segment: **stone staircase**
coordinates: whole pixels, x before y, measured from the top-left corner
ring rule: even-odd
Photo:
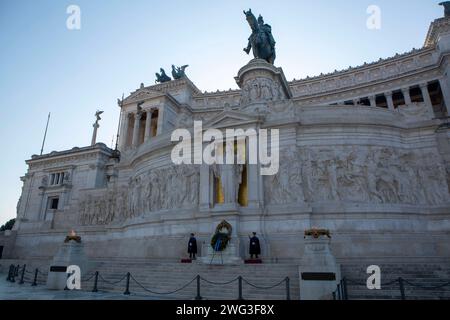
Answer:
[[[242,275],[242,295],[245,300],[286,300],[286,284],[283,280],[288,276],[290,280],[290,291],[291,299],[299,299],[299,278],[297,265],[279,264],[244,265],[234,266],[206,265],[195,262],[191,264],[153,262],[139,262],[121,261],[107,262],[103,261],[98,263],[96,269],[108,283],[99,278],[98,290],[124,292],[126,284],[126,278],[117,284],[110,284],[121,280],[127,272],[131,272],[130,290],[131,294],[145,295],[156,298],[165,299],[194,299],[197,294],[197,275],[201,276],[200,284],[202,298],[214,300],[228,299],[233,300],[238,298],[238,277]],[[180,288],[187,285],[184,289],[172,294],[157,294],[146,291],[143,287],[159,293],[168,293]],[[92,290],[93,278],[83,285]],[[281,284],[271,289],[264,289],[273,286],[279,283]],[[254,288],[252,284],[256,286],[261,288]]]
[[[201,295],[203,299],[218,300],[227,299],[234,300],[238,298],[238,276],[243,276],[242,297],[247,300],[286,300],[286,286],[285,282],[272,289],[260,289],[252,287],[249,283],[253,284],[259,287],[270,287],[283,281],[286,277],[290,277],[290,295],[292,300],[298,300],[300,294],[298,267],[298,263],[269,263],[258,265],[223,266],[217,265],[206,265],[198,263],[187,264],[171,261],[148,260],[140,259],[124,259],[102,260],[96,259],[92,270],[82,275],[82,279],[87,281],[82,281],[82,289],[88,291],[92,290],[94,283],[93,273],[98,270],[101,277],[98,282],[98,291],[124,293],[126,286],[126,273],[131,272],[130,289],[131,297],[136,296],[153,299],[181,299],[192,300],[197,296],[196,276],[201,275]],[[400,277],[408,281],[404,283],[406,299],[425,299],[429,300],[444,299],[450,299],[450,285],[436,289],[424,289],[410,285],[410,283],[424,287],[438,286],[450,280],[450,262],[440,260],[436,262],[403,263],[399,262],[383,263],[378,264],[382,272],[382,290],[368,290],[365,284],[368,276],[366,273],[367,263],[349,261],[341,262],[342,270],[342,275],[348,279],[347,286],[349,300],[401,299],[399,284],[396,280]],[[40,260],[32,261],[0,260],[0,273],[6,274],[10,264],[27,264],[27,270],[32,270],[37,267],[46,274],[50,261]],[[166,293],[174,291],[186,285],[185,289],[169,294],[158,294],[146,291],[144,287],[158,293]],[[351,280],[356,281],[362,285],[354,284]],[[393,282],[390,286],[385,284]],[[40,284],[44,284],[43,278]]]
[[[86,274],[82,274],[82,290],[91,291],[94,286],[94,272],[99,270],[98,291],[123,293],[126,288],[126,275],[128,271],[132,275],[129,288],[132,297],[147,297],[151,299],[174,299],[193,300],[197,295],[197,275],[201,275],[201,295],[203,299],[214,300],[236,300],[239,296],[239,285],[237,279],[240,275],[243,279],[242,286],[242,295],[245,300],[285,300],[287,294],[285,278],[289,277],[291,299],[299,300],[299,280],[297,264],[271,264],[227,266],[215,265],[206,265],[195,262],[191,264],[183,264],[179,262],[171,262],[155,260],[125,259],[102,260],[96,259],[92,260],[94,267]],[[0,273],[7,275],[9,264],[20,265],[27,264],[27,270],[33,270],[38,267],[43,273],[47,273],[50,261],[36,261],[2,260],[0,264]],[[172,292],[185,286],[185,288],[170,294],[156,294]],[[40,274],[38,279],[43,286],[44,282]],[[280,284],[273,288],[267,289],[265,288]],[[256,288],[253,285],[261,288]]]
[[[386,264],[379,264],[381,271],[381,290],[368,290],[365,284],[368,277],[366,271],[367,265],[362,266],[360,263],[344,264],[341,266],[342,275],[347,278],[361,284],[361,285],[356,284],[352,281],[347,282],[348,299],[353,300],[364,299],[368,300],[379,299],[401,299],[401,294],[399,282],[395,281],[400,277],[404,279],[404,290],[406,300],[429,300],[450,299],[450,267],[450,262],[442,262],[440,263],[416,263],[400,264],[396,263]],[[446,287],[431,289],[424,289],[420,287],[428,288],[444,284],[449,283]]]

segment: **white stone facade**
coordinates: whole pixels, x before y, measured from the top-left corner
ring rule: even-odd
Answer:
[[[74,229],[82,236],[89,257],[128,257],[150,259],[178,259],[184,256],[189,234],[194,231],[200,244],[208,243],[217,224],[226,219],[233,227],[233,245],[242,259],[248,251],[248,234],[256,230],[261,239],[263,259],[269,262],[299,260],[303,252],[303,232],[312,227],[328,228],[333,235],[332,248],[337,259],[382,257],[407,259],[450,256],[450,134],[448,115],[450,103],[449,61],[450,57],[450,18],[433,21],[424,47],[402,55],[327,75],[288,82],[281,70],[261,60],[252,60],[238,72],[236,80],[241,90],[203,94],[187,77],[136,90],[121,103],[119,154],[102,144],[34,157],[26,162],[30,167],[22,180],[24,184],[18,210],[13,258],[52,258],[69,230]],[[216,170],[208,165],[174,165],[169,157],[175,142],[171,142],[171,134],[175,128],[192,129],[194,120],[203,120],[203,128],[280,129],[280,170],[276,176],[260,176],[258,165],[247,165],[244,179],[241,167],[224,165],[221,172],[224,202],[216,201]],[[239,204],[238,199],[243,178],[246,183],[246,204]]]

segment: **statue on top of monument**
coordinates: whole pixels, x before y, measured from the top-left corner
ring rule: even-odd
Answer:
[[[445,11],[445,17],[450,17],[450,1],[445,1],[438,4],[442,6],[443,6]]]
[[[91,146],[93,146],[96,144],[97,132],[98,128],[100,127],[99,122],[101,119],[100,115],[104,113],[104,111],[97,110],[95,114],[96,120],[94,124],[93,123],[94,131],[93,129],[93,134],[91,142]]]
[[[248,55],[252,48],[254,57],[257,58],[266,60],[269,64],[274,64],[276,56],[275,45],[276,43],[273,37],[272,33],[272,29],[270,25],[264,23],[264,18],[260,15],[257,20],[250,9],[246,12],[244,9],[244,13],[249,24],[252,30],[252,34],[249,38],[248,46],[244,50]]]
[[[162,68],[160,68],[160,74],[158,73],[155,74],[157,79],[156,80],[155,82],[158,83],[162,83],[167,82],[173,80],[168,76],[167,76],[164,69]]]
[[[98,126],[98,123],[101,119],[100,115],[104,113],[104,111],[97,110],[95,114],[96,119],[96,123]]]
[[[175,80],[180,79],[186,76],[185,71],[185,69],[190,65],[186,65],[179,67],[174,66],[176,65],[172,65],[172,75]]]

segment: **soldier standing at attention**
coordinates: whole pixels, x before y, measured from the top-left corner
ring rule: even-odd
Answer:
[[[249,235],[250,241],[249,252],[252,260],[254,255],[256,259],[258,259],[258,255],[262,254],[261,253],[260,243],[258,237],[256,236],[256,232],[253,232],[253,237],[250,237]]]
[[[194,233],[191,233],[191,235],[188,244],[188,251],[190,259],[196,260],[197,248],[197,242]]]

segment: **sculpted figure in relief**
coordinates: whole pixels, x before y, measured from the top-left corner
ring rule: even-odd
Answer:
[[[269,204],[277,204],[300,203],[305,202],[303,177],[300,157],[296,147],[291,147],[282,152],[280,159],[280,166],[279,171],[276,175],[265,177],[266,198]]]
[[[240,103],[244,105],[255,102],[260,102],[277,101],[282,99],[283,95],[281,91],[279,84],[270,79],[264,78],[256,78],[246,82],[241,91],[241,101]]]

